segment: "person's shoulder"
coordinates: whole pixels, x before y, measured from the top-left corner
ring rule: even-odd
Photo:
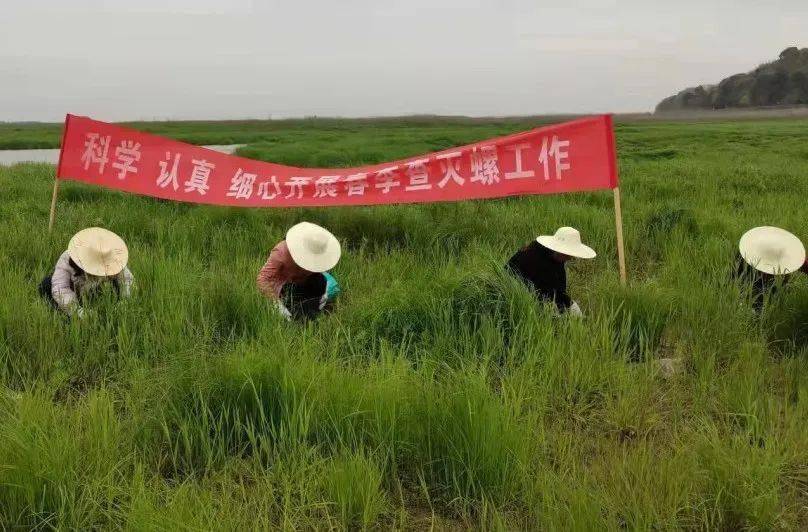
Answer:
[[[57,265],[71,268],[76,270],[75,265],[70,256],[69,252],[66,249],[59,257],[57,261]]]
[[[288,253],[288,248],[287,244],[285,240],[281,240],[272,248],[271,253],[272,254],[284,254]]]
[[[72,275],[78,274],[82,272],[81,268],[74,262],[70,256],[68,251],[64,251],[60,256],[56,263],[55,268],[55,272],[66,272]]]
[[[532,246],[533,242],[529,242],[521,247],[514,253],[513,257],[522,257],[527,255],[533,252],[535,250]]]
[[[537,240],[532,240],[523,247],[522,250],[523,252],[528,253],[532,255],[541,255],[545,253],[547,249],[536,241]]]

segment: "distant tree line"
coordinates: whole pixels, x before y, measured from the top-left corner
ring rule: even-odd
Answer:
[[[715,109],[808,104],[808,48],[802,49],[791,47],[781,53],[778,60],[760,66],[751,72],[734,75],[723,80],[718,85],[708,85],[686,89],[662,101],[657,107],[658,112],[693,109]]]

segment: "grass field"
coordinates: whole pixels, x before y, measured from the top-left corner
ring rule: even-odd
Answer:
[[[331,118],[313,118],[278,120],[189,121],[139,122],[124,122],[124,126],[169,137],[186,142],[199,145],[212,144],[216,145],[243,144],[295,138],[296,142],[308,140],[312,132],[322,133],[363,133],[365,137],[372,131],[387,132],[405,130],[414,127],[440,131],[446,127],[458,126],[461,131],[471,127],[479,132],[481,125],[520,131],[534,127],[538,124],[564,121],[564,117],[544,116],[540,117],[484,118],[413,116],[398,118],[373,118],[346,120]],[[0,123],[0,149],[21,149],[58,148],[61,139],[62,123],[30,123]]]
[[[459,528],[578,530],[624,529],[806,529],[808,525],[808,277],[795,278],[756,318],[744,289],[729,278],[738,238],[748,227],[767,224],[785,227],[808,242],[808,120],[687,124],[637,123],[617,127],[631,284],[619,287],[611,195],[607,192],[449,204],[274,211],[200,207],[135,197],[68,182],[62,186],[55,232],[45,232],[54,167],[44,165],[0,167],[0,477],[0,522],[7,527],[164,529]],[[200,142],[248,142],[241,155],[303,166],[353,165],[409,156],[531,126],[526,123],[387,123],[302,121],[269,131],[224,131]],[[290,225],[304,219],[325,225],[342,239],[344,257],[335,271],[344,289],[336,313],[306,327],[281,321],[256,292],[254,279],[268,252]],[[124,305],[102,300],[85,323],[67,323],[37,299],[36,289],[76,229],[100,224],[122,235],[130,246],[136,293]],[[595,261],[571,263],[570,290],[587,315],[584,320],[557,320],[500,269],[512,252],[531,238],[566,224],[576,226],[599,254]],[[685,370],[670,380],[662,377],[652,359],[681,356]],[[161,132],[188,140],[190,136],[163,123]]]

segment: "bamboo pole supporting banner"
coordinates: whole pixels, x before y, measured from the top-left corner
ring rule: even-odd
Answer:
[[[65,118],[62,137],[60,145],[60,153],[55,176],[55,180],[52,195],[49,219],[48,231],[51,233],[55,222],[55,212],[59,186],[59,178],[61,174],[61,170],[65,145],[65,139],[66,137],[71,115],[67,114]]]
[[[607,141],[610,153],[609,164],[609,172],[614,198],[615,220],[618,254],[619,271],[621,283],[624,287],[627,283],[627,275],[625,253],[621,205],[619,185],[617,153],[614,132],[613,120],[611,115],[607,115],[606,122],[608,130]]]
[[[55,220],[55,212],[58,193],[59,183],[59,179],[56,175],[54,182],[50,209],[49,222],[48,229],[49,233],[52,232]]]
[[[614,198],[615,220],[618,254],[618,258],[621,284],[626,286],[627,280],[627,276],[625,256],[624,241],[621,204],[619,187],[615,187],[613,190]]]

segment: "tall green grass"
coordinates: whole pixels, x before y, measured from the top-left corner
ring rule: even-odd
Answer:
[[[756,316],[746,289],[731,280],[737,238],[751,225],[780,225],[806,239],[805,202],[808,192],[808,125],[803,121],[684,125],[638,124],[618,127],[630,286],[619,285],[611,197],[598,193],[447,204],[273,211],[199,207],[130,196],[72,183],[62,184],[55,232],[45,232],[53,168],[44,164],[0,167],[0,431],[0,524],[6,528],[73,529],[489,529],[804,529],[808,522],[808,281],[797,276]],[[288,124],[242,150],[244,155],[299,165],[370,163],[477,140],[507,128],[496,124],[301,123]],[[257,294],[254,275],[287,227],[301,219],[321,223],[341,238],[346,253],[335,272],[344,288],[335,313],[308,325],[285,323]],[[136,283],[134,297],[122,304],[102,297],[85,323],[65,321],[38,299],[36,289],[76,229],[103,224],[128,240]],[[528,240],[562,225],[575,225],[600,256],[569,264],[570,291],[586,313],[585,319],[558,319],[501,269],[511,253]],[[671,357],[682,359],[683,372],[666,379],[653,361]]]

